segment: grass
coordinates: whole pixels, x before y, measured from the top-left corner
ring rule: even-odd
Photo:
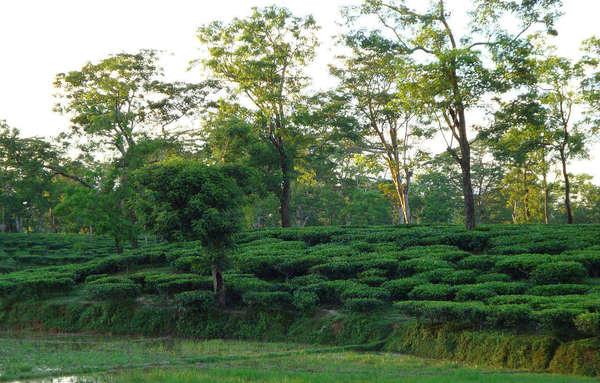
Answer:
[[[165,338],[140,338],[70,335],[41,335],[33,333],[0,334],[0,381],[20,380],[53,376],[86,376],[80,381],[109,383],[124,382],[141,383],[145,382],[170,383],[207,382],[241,383],[252,382],[276,382],[305,383],[312,382],[335,383],[372,382],[376,383],[393,382],[551,382],[571,383],[596,381],[588,378],[526,373],[502,370],[488,370],[462,366],[456,363],[438,361],[390,353],[361,352],[340,348],[319,349],[312,346],[293,344],[214,340],[200,341]]]

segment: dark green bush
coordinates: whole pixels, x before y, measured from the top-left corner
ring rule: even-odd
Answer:
[[[580,263],[574,262],[567,262],[564,261],[560,262],[552,262],[538,265],[532,273],[531,276],[532,280],[537,284],[548,284],[571,283],[578,283],[583,281],[587,276],[587,271]]]
[[[419,279],[427,282],[434,283],[441,283],[444,279],[448,278],[448,276],[456,270],[449,268],[442,268],[424,272],[413,275],[413,278]]]
[[[479,302],[460,302],[438,301],[406,301],[402,302],[397,302],[393,305],[402,313],[432,322],[443,323],[453,321],[466,321],[473,325],[481,325],[485,320],[489,309],[483,304]]]
[[[181,309],[197,312],[203,312],[208,310],[215,305],[215,296],[214,292],[205,290],[195,290],[193,291],[189,291],[177,294],[174,297],[175,301]]]
[[[496,281],[506,282],[510,282],[511,281],[511,277],[509,275],[501,273],[489,273],[485,274],[477,275],[475,283],[482,283]]]
[[[549,285],[536,286],[527,291],[527,294],[532,295],[546,296],[567,295],[580,294],[584,294],[589,291],[591,287],[587,285],[575,284],[555,284]]]
[[[360,269],[360,265],[356,262],[348,260],[337,260],[335,261],[326,263],[314,266],[310,270],[310,272],[319,274],[323,275],[332,280],[338,280],[352,278],[356,276]]]
[[[446,300],[450,300],[453,298],[455,290],[452,286],[443,284],[426,284],[424,285],[417,286],[408,294],[408,298],[412,300],[422,300],[433,301],[437,300],[441,301]]]
[[[344,308],[349,311],[354,312],[358,312],[362,313],[371,312],[377,311],[381,309],[385,306],[385,302],[379,299],[375,298],[352,298],[345,301]]]
[[[473,255],[464,258],[457,263],[458,267],[462,269],[474,269],[478,270],[487,271],[493,268],[496,262],[497,257],[490,255]]]
[[[295,277],[290,280],[290,284],[295,287],[300,286],[305,286],[318,283],[323,282],[327,280],[326,277],[323,276],[319,274],[310,274],[306,275]]]
[[[243,295],[243,301],[249,308],[257,310],[273,311],[290,309],[292,306],[293,298],[291,294],[287,292],[277,291],[272,291],[270,292],[249,292]]]
[[[414,277],[409,277],[411,278],[407,278],[392,280],[384,283],[380,286],[388,291],[392,300],[403,300],[408,299],[409,292],[413,290],[417,286],[422,285],[428,281]]]
[[[314,266],[328,262],[325,256],[311,254],[313,255],[301,255],[287,256],[277,262],[275,268],[283,275],[287,277],[301,276],[307,273]]]
[[[584,334],[588,336],[600,336],[600,313],[596,312],[592,313],[588,312],[586,313],[582,313],[578,315],[574,318],[574,323],[577,330]]]
[[[481,285],[463,285],[461,286],[456,286],[455,300],[463,302],[470,301],[484,301],[491,297],[498,295],[495,291],[489,288],[482,287]]]
[[[341,296],[346,289],[357,284],[354,280],[334,280],[332,281],[326,281],[302,287],[300,291],[307,291],[314,292],[319,298],[320,304],[333,305],[341,305],[343,302]]]
[[[489,305],[487,319],[493,328],[521,328],[530,326],[533,315],[533,311],[528,304],[503,304],[499,305]]]
[[[128,300],[136,297],[139,293],[138,287],[133,283],[93,283],[86,286],[85,291],[86,297],[93,300],[106,300],[117,301]]]
[[[380,300],[388,300],[390,296],[388,290],[383,288],[373,287],[367,285],[361,284],[355,284],[350,286],[349,286],[343,291],[341,295],[341,299],[345,301],[346,300],[354,298],[376,298]]]
[[[494,291],[499,295],[509,295],[522,294],[526,292],[530,288],[530,284],[523,282],[510,282],[492,281],[478,284],[481,288],[485,288],[490,289]]]
[[[574,327],[574,319],[584,311],[580,309],[573,309],[569,308],[557,307],[534,312],[533,316],[540,328],[564,333],[566,332],[573,331]]]
[[[434,270],[444,268],[444,269],[453,268],[452,264],[448,262],[430,257],[422,257],[399,262],[398,267],[398,273],[402,276],[406,277],[411,276],[415,274]]]
[[[495,265],[496,270],[509,275],[515,279],[522,279],[529,278],[530,274],[538,265],[547,263],[552,260],[551,256],[546,254],[521,254],[519,255],[508,256],[499,258]]]
[[[442,277],[441,282],[444,283],[453,285],[466,284],[474,283],[479,273],[474,270],[458,270],[450,272]]]
[[[297,310],[302,312],[309,313],[315,310],[318,306],[319,302],[319,298],[317,294],[312,291],[308,291],[298,290],[293,293],[293,302],[292,300],[293,305]]]

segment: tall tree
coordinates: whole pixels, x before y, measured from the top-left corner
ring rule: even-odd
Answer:
[[[582,74],[580,65],[566,58],[550,55],[540,60],[537,67],[539,99],[546,112],[545,136],[549,137],[551,148],[559,161],[564,184],[564,201],[566,220],[568,224],[574,223],[571,204],[571,184],[568,164],[570,160],[587,156],[591,130],[584,122],[576,120],[576,109],[582,102],[581,78]]]
[[[168,136],[167,127],[176,121],[194,112],[199,104],[204,100],[206,83],[198,85],[179,82],[166,82],[163,78],[163,72],[158,62],[159,58],[156,51],[145,50],[135,54],[122,53],[113,55],[98,62],[85,64],[80,70],[56,75],[55,86],[58,90],[58,102],[54,110],[70,116],[72,125],[68,131],[62,134],[61,138],[75,143],[82,152],[93,153],[103,152],[114,157],[114,175],[120,179],[113,183],[115,189],[105,191],[119,193],[119,204],[123,216],[134,222],[135,216],[127,201],[131,196],[129,177],[131,171],[141,166],[138,148],[138,139],[160,135]],[[131,242],[136,245],[136,234],[132,231]]]
[[[207,166],[197,161],[176,159],[144,167],[136,173],[138,182],[148,190],[147,198],[152,202],[151,221],[156,232],[168,241],[199,240],[209,253],[212,270],[214,291],[220,304],[225,305],[225,288],[222,273],[228,251],[234,246],[233,235],[241,230],[243,222],[242,208],[249,194],[253,193],[256,187],[256,175],[251,169],[237,166]]]
[[[202,62],[220,79],[233,88],[236,95],[245,98],[255,106],[260,117],[257,126],[261,133],[276,150],[278,154],[280,173],[279,192],[281,224],[285,228],[292,224],[290,210],[291,185],[294,178],[295,140],[301,133],[290,117],[295,104],[299,102],[309,81],[306,71],[307,66],[315,56],[315,49],[318,44],[315,32],[319,29],[311,15],[303,18],[293,16],[287,9],[273,6],[262,9],[253,8],[252,14],[244,19],[236,18],[227,24],[218,21],[202,27],[198,30],[198,38],[208,49],[209,57]]]
[[[357,34],[345,38],[346,45],[352,49],[352,55],[341,57],[342,63],[340,67],[331,66],[331,71],[340,81],[339,91],[347,97],[353,108],[358,121],[362,123],[363,133],[372,138],[366,148],[383,156],[394,185],[395,197],[399,204],[398,215],[398,222],[407,224],[411,222],[409,194],[416,168],[428,156],[419,145],[432,135],[431,130],[419,125],[418,114],[420,106],[410,85],[414,80],[412,63],[406,58],[396,58],[396,45],[375,33],[368,36]]]
[[[507,84],[520,74],[518,56],[513,54],[520,46],[522,36],[536,25],[542,24],[552,32],[553,22],[558,14],[557,7],[561,0],[539,0],[523,1],[501,0],[474,0],[472,8],[468,13],[469,21],[459,26],[453,23],[451,7],[446,0],[430,0],[428,8],[412,9],[402,0],[366,0],[359,8],[360,13],[377,17],[383,30],[389,31],[398,44],[398,54],[415,56],[421,60],[423,70],[421,99],[430,106],[439,119],[441,128],[449,132],[452,139],[448,141],[450,152],[461,167],[463,196],[467,229],[475,228],[475,207],[471,175],[471,144],[468,119],[469,114],[480,105],[490,91],[507,90]],[[499,83],[496,74],[506,72],[503,76],[504,84]],[[515,30],[501,27],[505,25],[518,26]],[[454,139],[458,144],[458,148],[450,147]],[[463,30],[467,31],[462,36],[458,35]],[[485,60],[490,56],[497,60]],[[505,59],[513,56],[512,60]]]

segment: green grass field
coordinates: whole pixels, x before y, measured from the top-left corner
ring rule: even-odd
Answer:
[[[43,335],[35,333],[5,333],[0,336],[0,381],[9,381],[70,376],[76,376],[79,382],[162,382],[166,383],[219,382],[231,383],[260,382],[292,382],[296,383],[313,382],[335,383],[368,382],[382,383],[387,382],[543,382],[569,383],[595,381],[587,378],[519,372],[506,370],[491,370],[462,366],[458,364],[390,353],[361,352],[340,348],[321,348],[307,345],[216,340],[198,341],[167,338],[147,338],[103,337],[95,335]]]

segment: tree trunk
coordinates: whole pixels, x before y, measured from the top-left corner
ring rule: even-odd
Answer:
[[[291,198],[291,189],[290,170],[288,164],[288,160],[280,138],[279,140],[278,150],[280,155],[280,163],[283,179],[281,187],[280,196],[280,206],[281,226],[285,228],[286,227],[291,227],[291,222],[290,211],[289,207]]]
[[[546,225],[550,224],[549,223],[549,214],[548,210],[549,196],[549,192],[547,182],[547,175],[545,171],[544,170],[543,179],[543,183],[544,203],[544,220]]]
[[[465,225],[468,231],[475,229],[475,207],[470,168],[470,149],[467,145],[466,149],[461,143],[462,158],[460,163],[462,174],[462,185],[464,202],[465,220]]]
[[[53,208],[50,208],[49,211],[49,218],[50,228],[52,233],[57,233],[56,222],[55,217],[53,213]]]
[[[225,288],[220,265],[217,263],[213,263],[212,266],[213,288],[215,294],[216,300],[219,306],[223,307],[226,305],[226,301]]]
[[[562,166],[562,171],[564,179],[565,185],[565,208],[567,224],[572,224],[573,222],[570,197],[570,183],[569,176],[567,170],[566,158],[565,154],[564,149],[560,149],[560,155]]]
[[[122,254],[123,252],[123,247],[122,247],[120,239],[117,236],[115,239],[115,244],[116,250],[118,254]]]

